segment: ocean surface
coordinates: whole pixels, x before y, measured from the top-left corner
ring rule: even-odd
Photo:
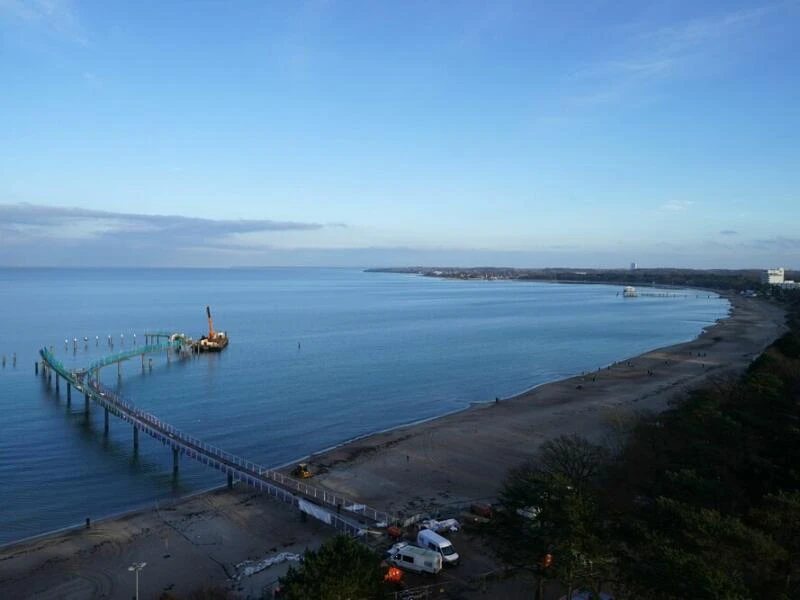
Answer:
[[[144,343],[144,331],[175,330],[197,337],[206,332],[205,305],[211,305],[215,328],[228,331],[232,343],[223,353],[167,362],[165,355],[152,355],[152,370],[136,359],[123,364],[121,379],[114,366],[103,369],[103,383],[117,388],[129,400],[200,439],[267,466],[276,466],[359,436],[460,410],[474,403],[508,397],[539,384],[592,370],[651,349],[693,339],[704,327],[729,314],[729,302],[706,292],[687,291],[688,297],[623,299],[619,286],[441,280],[413,275],[369,273],[347,269],[68,269],[0,269],[0,352],[7,362],[0,369],[0,544],[80,523],[88,516],[96,519],[224,484],[223,474],[182,457],[178,480],[172,478],[170,450],[143,434],[138,455],[133,452],[131,427],[112,416],[109,436],[104,436],[103,411],[92,403],[87,418],[82,396],[76,393],[68,407],[64,384],[59,396],[33,373],[39,347],[52,345],[65,365],[78,368],[105,354]]]

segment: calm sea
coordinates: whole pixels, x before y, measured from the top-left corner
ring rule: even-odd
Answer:
[[[112,335],[115,351],[143,343],[145,330],[182,331],[197,338],[206,331],[205,305],[211,306],[217,329],[228,330],[232,343],[224,353],[167,363],[164,356],[153,356],[153,368],[143,370],[139,359],[125,362],[120,380],[115,367],[105,368],[102,379],[136,404],[197,437],[266,466],[275,466],[358,436],[462,409],[471,403],[489,401],[652,349],[694,338],[703,327],[728,314],[728,302],[706,292],[689,292],[689,298],[641,298],[625,301],[615,286],[436,280],[412,275],[365,273],[352,269],[288,269],[212,270],[0,269],[0,351],[7,359],[0,371],[0,500],[0,543],[136,508],[224,483],[224,475],[183,458],[178,480],[172,478],[170,451],[144,435],[137,456],[133,452],[131,427],[112,417],[109,437],[104,436],[103,411],[92,403],[88,417],[78,393],[68,407],[64,385],[58,398],[33,371],[39,347],[53,346],[64,363],[77,368],[110,351],[107,336]]]

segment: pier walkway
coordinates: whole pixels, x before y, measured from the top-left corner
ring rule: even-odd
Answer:
[[[67,401],[71,398],[71,386],[84,393],[87,412],[90,398],[105,410],[105,430],[107,434],[110,413],[133,426],[134,451],[138,450],[138,434],[140,430],[173,450],[173,472],[177,475],[179,455],[183,454],[227,474],[229,487],[236,481],[240,481],[280,500],[300,507],[303,511],[313,515],[339,530],[357,536],[370,526],[391,524],[392,516],[387,513],[373,509],[344,496],[329,492],[224,451],[187,434],[147,412],[142,410],[90,377],[84,380],[84,375],[93,370],[70,371],[48,349],[43,348],[40,352],[45,377],[49,379],[51,375],[48,370],[55,373],[57,391],[59,376],[67,381]],[[308,502],[333,509],[320,511],[308,507]],[[114,354],[107,361],[101,360],[92,364],[98,367],[120,360],[110,360]],[[136,355],[145,348],[140,348],[135,352],[119,353]]]
[[[146,354],[150,354],[179,349],[184,341],[180,340],[160,342],[139,347],[135,347],[128,350],[105,356],[89,365],[85,370],[77,371],[76,374],[80,374],[88,372],[93,373],[99,378],[99,370],[103,367],[116,363],[120,363],[140,355],[143,361]]]

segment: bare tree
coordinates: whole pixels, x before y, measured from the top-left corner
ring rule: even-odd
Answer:
[[[577,488],[582,489],[597,476],[607,457],[607,451],[600,446],[591,443],[587,439],[572,433],[571,435],[562,435],[546,442],[541,446],[535,463],[538,470],[552,476],[562,476]]]

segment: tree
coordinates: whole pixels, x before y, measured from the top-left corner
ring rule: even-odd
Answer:
[[[596,583],[603,580],[610,565],[611,554],[607,544],[603,543],[603,524],[598,512],[598,503],[595,488],[595,478],[606,455],[600,448],[577,436],[562,436],[544,444],[533,460],[509,471],[499,496],[497,516],[485,532],[487,540],[499,558],[508,565],[533,571],[541,578],[561,580],[570,590],[575,585],[594,588]]]
[[[369,549],[354,539],[343,535],[338,535],[326,542],[316,551],[310,550],[305,553],[303,562],[298,568],[291,567],[284,578],[280,579],[286,600],[369,600],[383,597],[383,573],[380,565],[381,559]]]
[[[765,573],[772,573],[785,557],[784,550],[762,532],[746,525],[739,518],[721,515],[718,511],[694,506],[666,498],[658,498],[626,525],[625,554],[618,562],[621,575],[633,597],[643,597],[662,600],[679,600],[687,598],[712,600],[721,599],[780,598],[780,591]]]
[[[582,489],[594,481],[606,459],[607,453],[603,447],[590,443],[586,438],[574,434],[560,436],[543,443],[536,458],[537,469],[546,474],[565,478],[574,487]]]
[[[755,511],[753,515],[754,519],[785,551],[785,557],[776,570],[783,578],[783,590],[786,598],[795,598],[800,596],[800,491],[786,492],[782,491],[777,494],[771,494],[766,497],[763,507]]]

